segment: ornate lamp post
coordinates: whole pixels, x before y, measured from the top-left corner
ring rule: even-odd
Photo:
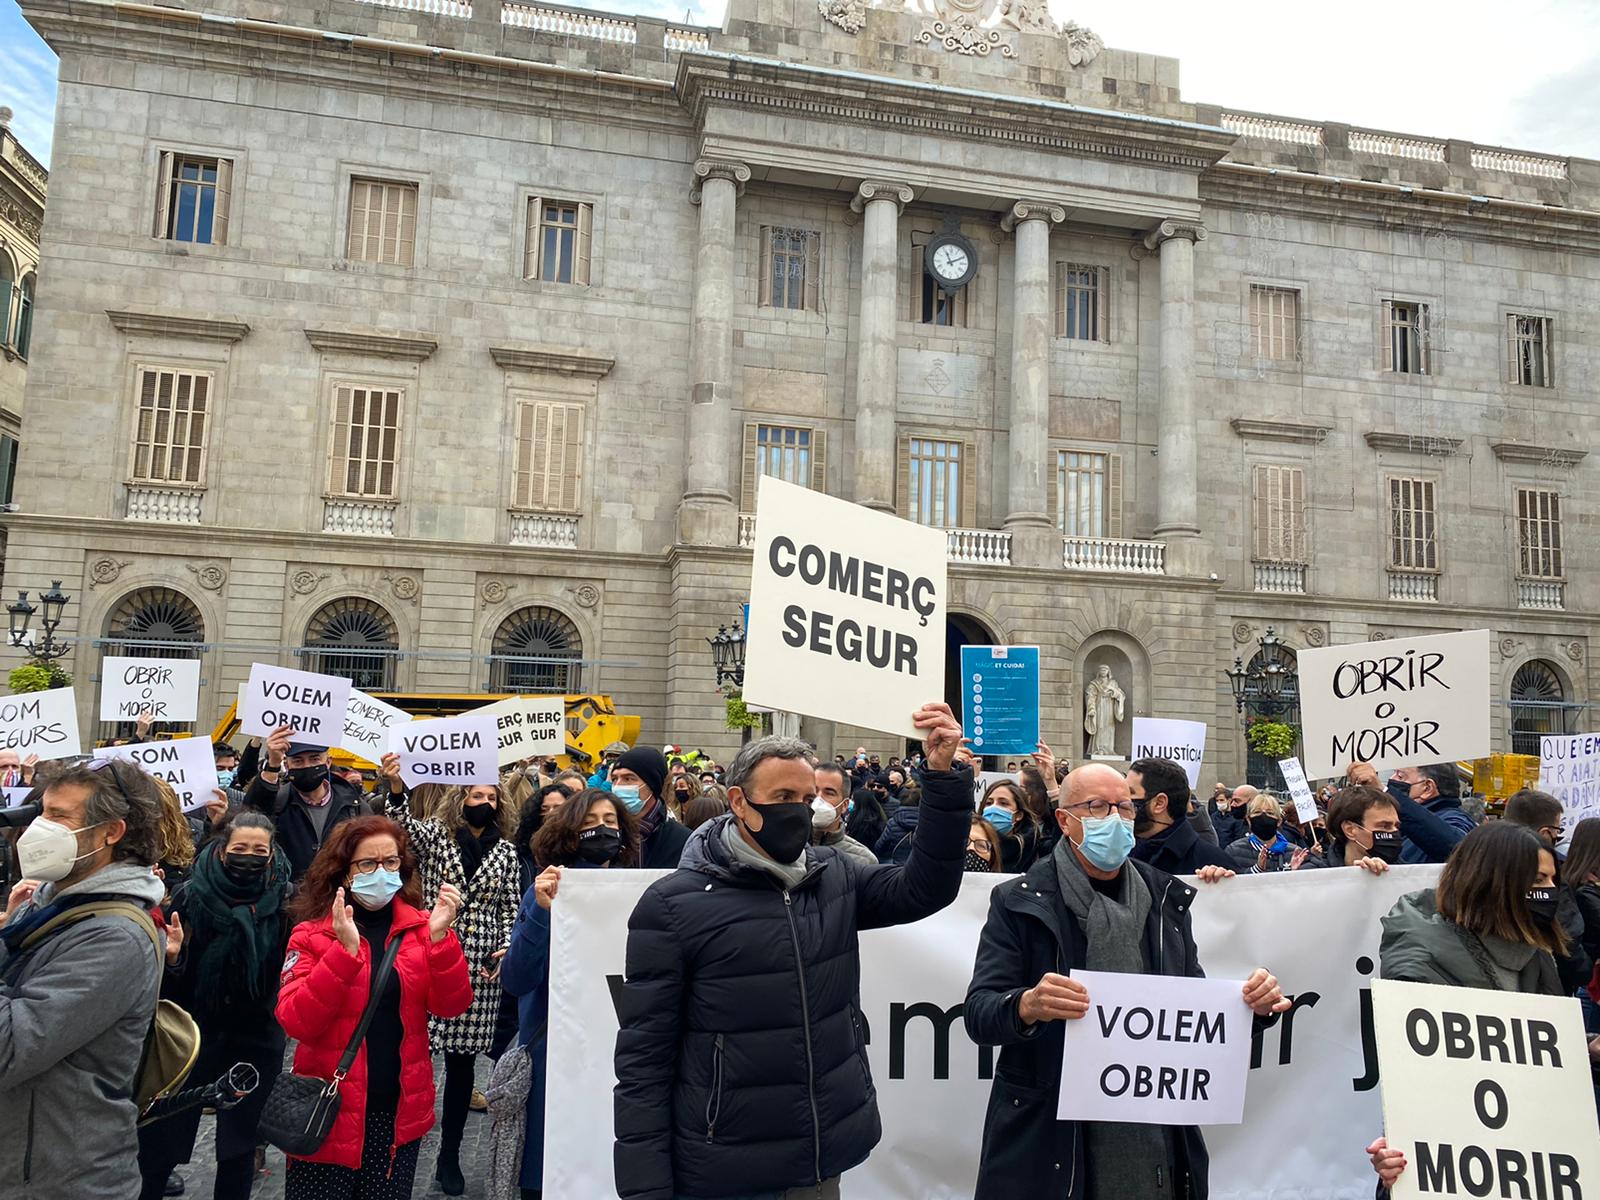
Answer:
[[[32,657],[40,661],[51,661],[63,657],[71,651],[70,643],[54,639],[54,633],[61,623],[65,607],[71,597],[61,591],[61,580],[54,580],[50,589],[39,596],[43,610],[41,618],[43,637],[28,647],[29,629],[32,617],[41,610],[28,601],[28,591],[19,591],[17,601],[7,606],[10,619],[9,633],[12,646],[18,648],[27,646]]]
[[[741,688],[743,683],[746,645],[746,632],[737,621],[731,628],[720,624],[717,635],[706,639],[712,648],[718,689],[730,684],[736,689]]]
[[[1237,655],[1233,668],[1225,673],[1231,684],[1238,712],[1243,712],[1247,705],[1262,715],[1276,714],[1294,706],[1298,697],[1298,674],[1286,646],[1270,624],[1259,641],[1259,650],[1248,669]]]

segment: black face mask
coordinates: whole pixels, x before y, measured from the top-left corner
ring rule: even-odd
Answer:
[[[494,822],[496,815],[496,806],[486,803],[474,803],[463,807],[463,820],[473,828],[480,830],[485,828]]]
[[[791,864],[799,858],[810,839],[812,810],[807,802],[752,805],[762,817],[762,827],[757,831],[744,822],[744,827],[760,847],[776,862]]]
[[[1231,813],[1235,819],[1245,820],[1248,809],[1248,802],[1229,806]]]
[[[292,768],[287,773],[292,786],[303,795],[309,795],[318,791],[329,779],[330,769],[326,763],[320,765]]]
[[[1373,844],[1366,854],[1391,865],[1399,861],[1402,849],[1402,834],[1397,831],[1375,831],[1371,833]]]
[[[622,836],[618,830],[602,825],[579,833],[576,853],[580,860],[597,865],[609,864],[618,858],[622,850]]]
[[[964,872],[988,873],[992,871],[991,864],[975,851],[969,848],[965,854]]]
[[[267,856],[239,853],[228,853],[223,856],[224,871],[237,883],[248,885],[262,880],[271,862],[271,855]]]
[[[1551,928],[1556,924],[1558,903],[1556,890],[1552,888],[1537,887],[1529,890],[1526,896],[1526,903],[1533,920],[1542,927]]]
[[[1278,833],[1280,824],[1278,819],[1265,814],[1259,814],[1249,818],[1249,827],[1253,835],[1258,839],[1264,842],[1269,842],[1275,839]]]

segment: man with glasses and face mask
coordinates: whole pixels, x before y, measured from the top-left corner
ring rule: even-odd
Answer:
[[[1048,1195],[1083,1200],[1157,1200],[1170,1196],[1204,1195],[1209,1161],[1199,1128],[1057,1120],[1064,1037],[1060,1021],[1084,1018],[1090,1010],[1088,989],[1065,973],[1081,969],[1200,978],[1203,974],[1192,935],[1190,907],[1195,889],[1150,865],[1131,859],[1136,809],[1125,778],[1107,765],[1092,762],[1069,774],[1055,819],[1063,835],[1050,856],[993,891],[963,1012],[967,1031],[975,1043],[1002,1047],[988,1105],[975,1198],[985,1200]],[[1243,985],[1244,1001],[1260,1016],[1290,1007],[1273,976],[1258,968]]]
[[[335,827],[342,822],[368,813],[361,789],[332,773],[327,747],[292,740],[292,728],[283,725],[266,740],[261,768],[245,795],[244,806],[269,816],[276,826],[278,844],[290,862],[293,882],[298,883]]]
[[[16,841],[23,879],[11,891],[0,934],[0,1113],[6,1114],[6,1132],[0,1139],[0,1196],[45,1200],[120,1200],[140,1194],[133,1089],[158,992],[162,965],[149,931],[138,919],[161,901],[165,886],[151,871],[158,857],[161,804],[152,779],[130,763],[99,762],[58,773],[43,792],[41,812]],[[132,907],[136,912],[91,912],[87,905],[108,900]]]

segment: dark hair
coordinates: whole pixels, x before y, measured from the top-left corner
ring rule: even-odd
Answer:
[[[126,827],[123,837],[112,848],[112,861],[131,861],[152,867],[159,862],[163,844],[164,807],[155,779],[136,766],[123,760],[109,760],[96,770],[85,765],[70,767],[49,779],[45,790],[67,787],[82,787],[87,793],[84,804],[84,827],[88,827],[116,820],[124,820]]]
[[[1425,765],[1417,768],[1420,778],[1433,781],[1440,798],[1460,798],[1460,779],[1455,764],[1447,762]]]
[[[237,753],[231,745],[225,742],[215,742],[213,745],[213,754],[214,758],[221,757],[238,757]]]
[[[1399,814],[1398,806],[1391,794],[1369,785],[1352,785],[1339,791],[1329,803],[1326,820],[1329,835],[1336,853],[1333,865],[1340,865],[1344,847],[1348,842],[1342,828],[1345,821],[1364,825],[1365,814],[1374,807],[1387,806]]]
[[[1587,818],[1577,822],[1573,829],[1567,856],[1562,868],[1563,878],[1574,887],[1580,887],[1589,882],[1592,877],[1600,877],[1600,818]]]
[[[1022,804],[1023,809],[1036,825],[1043,826],[1050,810],[1048,788],[1041,772],[1032,760],[1027,760],[1019,769],[1021,780]]]
[[[567,792],[560,784],[553,782],[542,786],[525,801],[514,837],[515,847],[519,855],[532,856],[532,840],[544,824],[543,805],[545,798],[552,794],[560,794],[565,804],[569,798]]]
[[[215,840],[225,847],[236,831],[247,829],[256,829],[265,831],[276,843],[276,834],[274,822],[266,815],[258,812],[247,810],[236,813],[221,830]]]
[[[343,887],[360,842],[369,837],[390,836],[396,841],[402,861],[400,871],[402,886],[398,896],[414,907],[422,907],[423,897],[420,875],[405,829],[386,816],[364,815],[339,823],[332,830],[310,865],[289,910],[290,918],[296,922],[317,921],[329,915],[336,892]]]
[[[1526,895],[1538,878],[1538,853],[1553,853],[1529,828],[1499,820],[1476,828],[1455,846],[1440,876],[1435,899],[1437,911],[1452,923],[1478,936],[1495,936],[1512,943],[1531,946],[1559,955],[1565,951],[1567,939],[1558,925],[1547,930],[1534,923],[1526,904]]]
[[[593,806],[601,800],[610,803],[616,813],[623,846],[614,866],[635,867],[639,865],[640,838],[636,819],[611,792],[596,788],[587,788],[568,800],[544,822],[533,840],[533,854],[536,866],[541,869],[553,865],[570,866],[577,858],[577,845],[582,823]]]
[[[1164,794],[1168,797],[1167,813],[1170,819],[1176,823],[1187,819],[1190,796],[1190,790],[1185,770],[1170,758],[1148,757],[1134,761],[1130,766],[1129,771],[1139,773],[1146,797],[1152,799],[1157,795]]]
[[[1561,801],[1549,793],[1530,788],[1523,788],[1508,798],[1504,812],[1504,820],[1532,829],[1536,832],[1542,827],[1561,827],[1564,810]]]
[[[1024,786],[1009,778],[992,780],[985,788],[977,807],[977,812],[981,814],[982,810],[994,803],[992,799],[993,794],[1003,789],[1010,792],[1018,808],[1017,817],[1023,822],[1043,823],[1036,819],[1031,808],[1029,792]]]
[[[973,813],[969,823],[969,842],[972,826],[979,827],[991,849],[990,870],[997,873],[1003,870],[1001,841],[998,832],[989,821],[977,813]]]
[[[845,821],[846,834],[870,848],[875,845],[887,823],[887,816],[878,796],[865,786],[853,789],[850,794],[853,807]]]
[[[817,762],[815,769],[816,774],[827,773],[838,776],[840,791],[847,796],[851,793],[851,775],[842,765],[829,760]]]
[[[683,824],[691,830],[728,812],[729,804],[717,794],[704,793],[686,802],[682,807],[681,814]]]

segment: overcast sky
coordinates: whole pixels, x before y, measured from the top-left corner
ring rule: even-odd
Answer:
[[[1179,58],[1182,90],[1186,99],[1318,120],[1325,119],[1435,137],[1450,137],[1541,152],[1600,159],[1600,0],[1347,0],[1328,6],[1295,6],[1280,0],[1052,0],[1052,13],[1094,29],[1110,47]],[[23,20],[15,0],[0,0],[0,103],[15,109],[14,132],[33,153],[48,163],[55,91],[54,56]],[[583,6],[720,24],[727,0],[615,0]]]

